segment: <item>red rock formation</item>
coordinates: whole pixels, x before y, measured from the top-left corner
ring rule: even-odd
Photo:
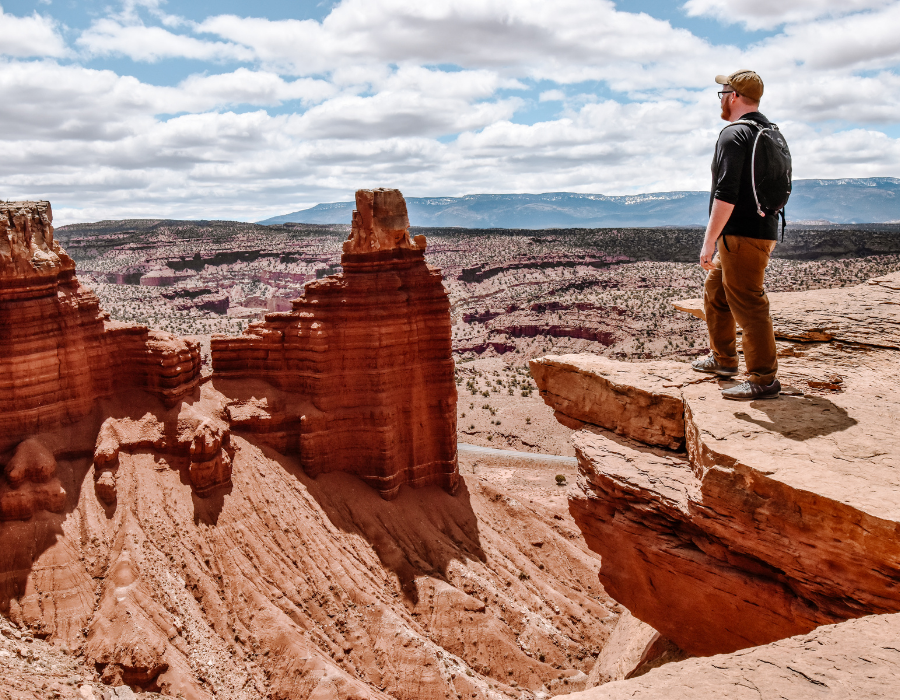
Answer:
[[[69,493],[64,513],[39,512],[29,520],[0,523],[0,613],[39,636],[78,653],[98,680],[198,700],[333,698],[337,700],[440,700],[461,695],[471,700],[488,700],[496,696],[579,688],[616,619],[617,608],[596,584],[597,557],[589,552],[565,511],[540,499],[541,489],[521,495],[499,490],[483,465],[455,496],[435,487],[405,490],[389,503],[355,477],[340,472],[309,478],[294,459],[257,442],[257,436],[235,432],[230,440],[233,485],[200,499],[190,481],[191,457],[209,454],[217,439],[216,422],[232,399],[217,390],[215,379],[202,385],[200,398],[164,412],[149,394],[120,395],[103,402],[111,417],[96,441],[94,458],[59,459],[57,477]],[[91,483],[97,470],[112,472],[116,507],[107,506]],[[69,440],[67,430],[41,438],[49,445]],[[47,470],[31,467],[24,470],[38,477]]]
[[[217,336],[212,339],[212,360],[215,379],[261,379],[295,396],[290,415],[265,405],[261,395],[235,401],[228,411],[238,426],[272,436],[279,449],[298,451],[302,467],[312,475],[339,470],[358,475],[386,498],[395,498],[402,483],[417,486],[436,484],[452,492],[459,481],[456,457],[456,391],[453,373],[449,303],[440,272],[424,263],[425,236],[409,237],[405,202],[398,190],[359,190],[352,232],[344,244],[343,273],[306,285],[304,296],[294,301],[292,312],[267,314],[265,322],[254,324],[239,338]]]
[[[2,517],[0,531],[0,615],[42,640],[75,653],[94,691],[81,687],[80,698],[100,697],[99,682],[196,700],[327,698],[332,700],[438,700],[463,696],[472,700],[579,688],[618,611],[595,582],[597,563],[558,504],[498,491],[482,473],[452,495],[433,485],[385,502],[359,479],[340,472],[309,478],[292,454],[278,453],[270,445],[298,443],[304,459],[333,459],[339,468],[368,457],[399,483],[456,485],[454,400],[447,299],[438,273],[423,264],[424,240],[409,241],[400,216],[373,216],[370,229],[355,233],[373,252],[345,254],[346,274],[320,283],[285,319],[282,341],[270,355],[285,389],[258,379],[215,377],[179,400],[179,364],[147,366],[193,346],[136,327],[106,322],[93,296],[57,269],[50,269],[47,295],[35,293],[35,265],[7,266],[21,298],[38,300],[31,318],[7,293],[2,327],[16,329],[18,342],[2,340],[14,364],[2,375],[18,404],[0,392],[0,424],[16,428],[11,449],[0,451]],[[7,620],[0,619],[1,696],[43,698],[56,693],[56,684],[42,679],[52,655],[6,651]],[[36,406],[49,410],[31,434],[21,402],[32,382],[31,371],[44,372],[52,388]],[[46,372],[47,356],[78,356],[78,371]],[[277,336],[268,322],[243,343]],[[392,193],[372,193],[372,212],[382,209]],[[236,357],[255,373],[262,360],[237,353]],[[33,328],[45,329],[52,342],[47,346]],[[69,304],[52,305],[58,291]]]
[[[115,503],[117,494],[116,475],[120,453],[151,449],[155,454],[167,456],[174,468],[185,467],[187,477],[196,495],[204,497],[219,487],[230,483],[232,454],[229,425],[214,415],[205,415],[193,405],[185,405],[181,411],[173,410],[156,415],[151,412],[144,413],[140,419],[124,418],[107,418],[99,429],[94,452],[94,467],[95,489],[99,498],[108,505]]]
[[[603,557],[600,579],[608,593],[687,652],[697,655],[725,653],[807,632],[818,626],[869,614],[900,611],[900,551],[897,465],[900,461],[900,439],[895,422],[900,394],[896,372],[900,351],[900,272],[854,288],[771,295],[776,336],[808,342],[779,342],[779,372],[785,391],[776,401],[737,403],[721,399],[719,383],[675,362],[629,364],[585,356],[547,356],[531,363],[542,395],[566,424],[589,423],[618,433],[618,437],[594,428],[581,431],[574,440],[581,473],[580,492],[570,498],[570,509],[590,546]],[[678,447],[683,438],[687,453],[646,446]]]
[[[39,440],[29,439],[20,444],[5,469],[6,482],[0,481],[0,521],[13,520],[27,520],[32,517],[35,511],[42,510],[58,513],[64,509],[66,501],[66,493],[59,481],[56,472],[57,464],[53,455]]]
[[[0,202],[0,456],[29,435],[86,417],[98,399],[125,388],[142,388],[154,394],[170,407],[198,388],[200,359],[198,344],[139,326],[109,321],[93,292],[80,286],[75,276],[75,265],[54,239],[51,208],[49,202]]]

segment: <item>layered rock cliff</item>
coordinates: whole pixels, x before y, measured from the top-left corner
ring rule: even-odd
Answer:
[[[586,426],[574,439],[581,473],[579,488],[569,506],[591,548],[602,556],[601,583],[616,600],[690,654],[703,655],[729,652],[810,631],[823,624],[900,609],[900,436],[897,431],[900,304],[899,273],[854,288],[770,295],[779,350],[780,376],[786,391],[777,400],[741,403],[722,400],[720,381],[695,373],[682,363],[627,364],[586,356],[547,356],[531,363],[544,398],[568,424]],[[679,306],[697,310],[693,301]]]
[[[171,407],[198,388],[200,360],[198,344],[140,326],[113,322],[100,310],[97,296],[77,282],[74,263],[54,239],[50,202],[0,202],[0,455],[29,435],[88,416],[97,400],[127,388],[147,390]]]
[[[389,499],[397,495],[402,484],[417,486],[436,484],[452,492],[459,481],[456,457],[456,388],[454,383],[449,303],[439,270],[425,264],[425,236],[409,237],[405,202],[398,190],[359,190],[352,231],[343,248],[343,273],[307,284],[304,295],[294,301],[291,312],[272,313],[238,337],[215,336],[212,341],[212,361],[216,385],[236,395],[228,411],[234,426],[260,434],[279,450],[297,454],[305,471],[313,476],[327,472],[342,471],[357,475]],[[262,380],[273,387],[247,393],[228,388],[228,381]]]

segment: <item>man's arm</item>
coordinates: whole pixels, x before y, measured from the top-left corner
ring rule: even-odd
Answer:
[[[729,219],[734,209],[734,205],[718,199],[714,199],[712,208],[708,224],[706,230],[704,242],[700,254],[700,261],[701,267],[706,270],[714,270],[712,259],[715,253],[715,245],[725,225]]]

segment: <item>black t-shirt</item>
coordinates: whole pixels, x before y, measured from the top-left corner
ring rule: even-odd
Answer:
[[[753,192],[751,161],[752,149],[758,130],[748,125],[736,124],[723,129],[717,142],[712,165],[712,185],[710,199],[710,212],[715,199],[736,205],[721,235],[735,235],[768,240],[777,240],[778,217],[774,215],[759,216]],[[767,126],[771,123],[760,112],[752,112],[741,117]]]

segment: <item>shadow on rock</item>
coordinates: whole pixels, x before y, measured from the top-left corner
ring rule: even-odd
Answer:
[[[76,507],[90,464],[88,460],[59,460],[56,474],[65,492],[65,503],[58,513],[40,507],[28,518],[0,521],[0,613],[19,624],[26,624],[37,637],[54,636],[73,646],[81,637],[81,629],[87,623],[94,600],[92,579],[81,562],[79,553],[65,537],[62,525]]]
[[[471,505],[468,489],[464,481],[454,497],[435,485],[416,489],[403,485],[396,500],[386,501],[373,489],[354,476],[337,472],[322,475],[315,479],[303,476],[310,493],[335,526],[348,533],[357,534],[371,544],[383,566],[396,574],[405,595],[412,604],[418,604],[416,577],[425,575],[446,580],[448,567],[451,561],[473,558],[485,563],[486,559],[480,540],[477,518]]]
[[[848,415],[846,410],[823,396],[783,396],[776,400],[752,401],[749,406],[768,415],[769,421],[756,418],[743,411],[734,414],[737,419],[752,423],[767,430],[778,433],[791,440],[802,441],[843,431],[857,424],[857,420]]]
[[[211,526],[216,526],[225,503],[225,498],[232,493],[233,485],[230,483],[217,487],[201,498],[193,489],[191,492],[191,497],[194,509],[194,524],[197,525],[201,523]]]

